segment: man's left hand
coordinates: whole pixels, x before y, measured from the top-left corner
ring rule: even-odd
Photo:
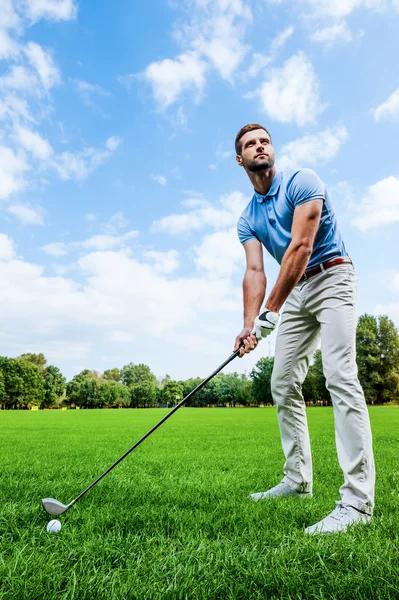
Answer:
[[[266,309],[266,310],[258,315],[255,319],[254,324],[254,328],[253,333],[259,341],[272,333],[276,327],[279,319],[279,314]]]

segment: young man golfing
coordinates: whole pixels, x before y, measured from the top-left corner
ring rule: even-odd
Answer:
[[[252,494],[253,501],[284,497],[306,498],[312,496],[312,462],[306,412],[301,387],[320,337],[326,385],[333,403],[337,452],[344,479],[340,492],[341,499],[334,510],[318,523],[304,530],[309,534],[343,532],[351,525],[369,521],[373,512],[374,500],[375,474],[370,423],[363,392],[357,377],[355,338],[356,330],[356,277],[351,260],[347,254],[325,186],[316,173],[309,169],[298,169],[288,172],[276,170],[271,135],[260,124],[248,124],[238,132],[235,142],[238,165],[244,168],[254,188],[254,196],[238,220],[238,234],[246,255],[246,270],[243,282],[244,302],[244,328],[235,340],[234,352],[243,344],[240,356],[253,350],[261,339],[268,336],[276,327],[282,310],[277,336],[272,383],[272,395],[276,405],[283,451],[285,456],[284,477],[279,484],[266,491]],[[280,263],[280,271],[276,284],[264,302],[266,290],[262,245]]]

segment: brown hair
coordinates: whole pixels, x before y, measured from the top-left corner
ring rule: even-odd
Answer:
[[[242,145],[240,141],[243,136],[248,132],[260,129],[264,130],[269,136],[270,137],[270,141],[272,141],[271,136],[267,129],[263,126],[259,124],[255,123],[250,123],[252,124],[248,124],[241,128],[237,135],[235,139],[235,145],[236,155],[240,155],[242,151]]]

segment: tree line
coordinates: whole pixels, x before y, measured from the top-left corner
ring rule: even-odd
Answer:
[[[184,381],[172,380],[168,375],[158,380],[148,365],[130,363],[124,367],[105,370],[102,374],[88,369],[84,370],[67,383],[65,378],[56,366],[48,365],[44,354],[25,353],[16,358],[0,357],[0,408],[5,409],[52,408],[66,407],[77,408],[127,408],[170,407],[177,404],[201,382],[202,378],[191,378]],[[392,321],[386,316],[377,317],[366,314],[359,318],[356,336],[357,360],[360,378],[368,404],[399,403],[399,334]],[[271,380],[274,358],[261,358],[248,375],[235,373],[217,375],[190,400],[190,406],[259,406],[272,405]],[[305,403],[328,405],[331,401],[326,387],[323,371],[321,350],[316,350],[302,389]]]

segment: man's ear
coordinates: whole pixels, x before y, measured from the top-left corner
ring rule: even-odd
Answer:
[[[241,167],[243,166],[242,157],[241,155],[236,155],[236,160],[239,166]]]

